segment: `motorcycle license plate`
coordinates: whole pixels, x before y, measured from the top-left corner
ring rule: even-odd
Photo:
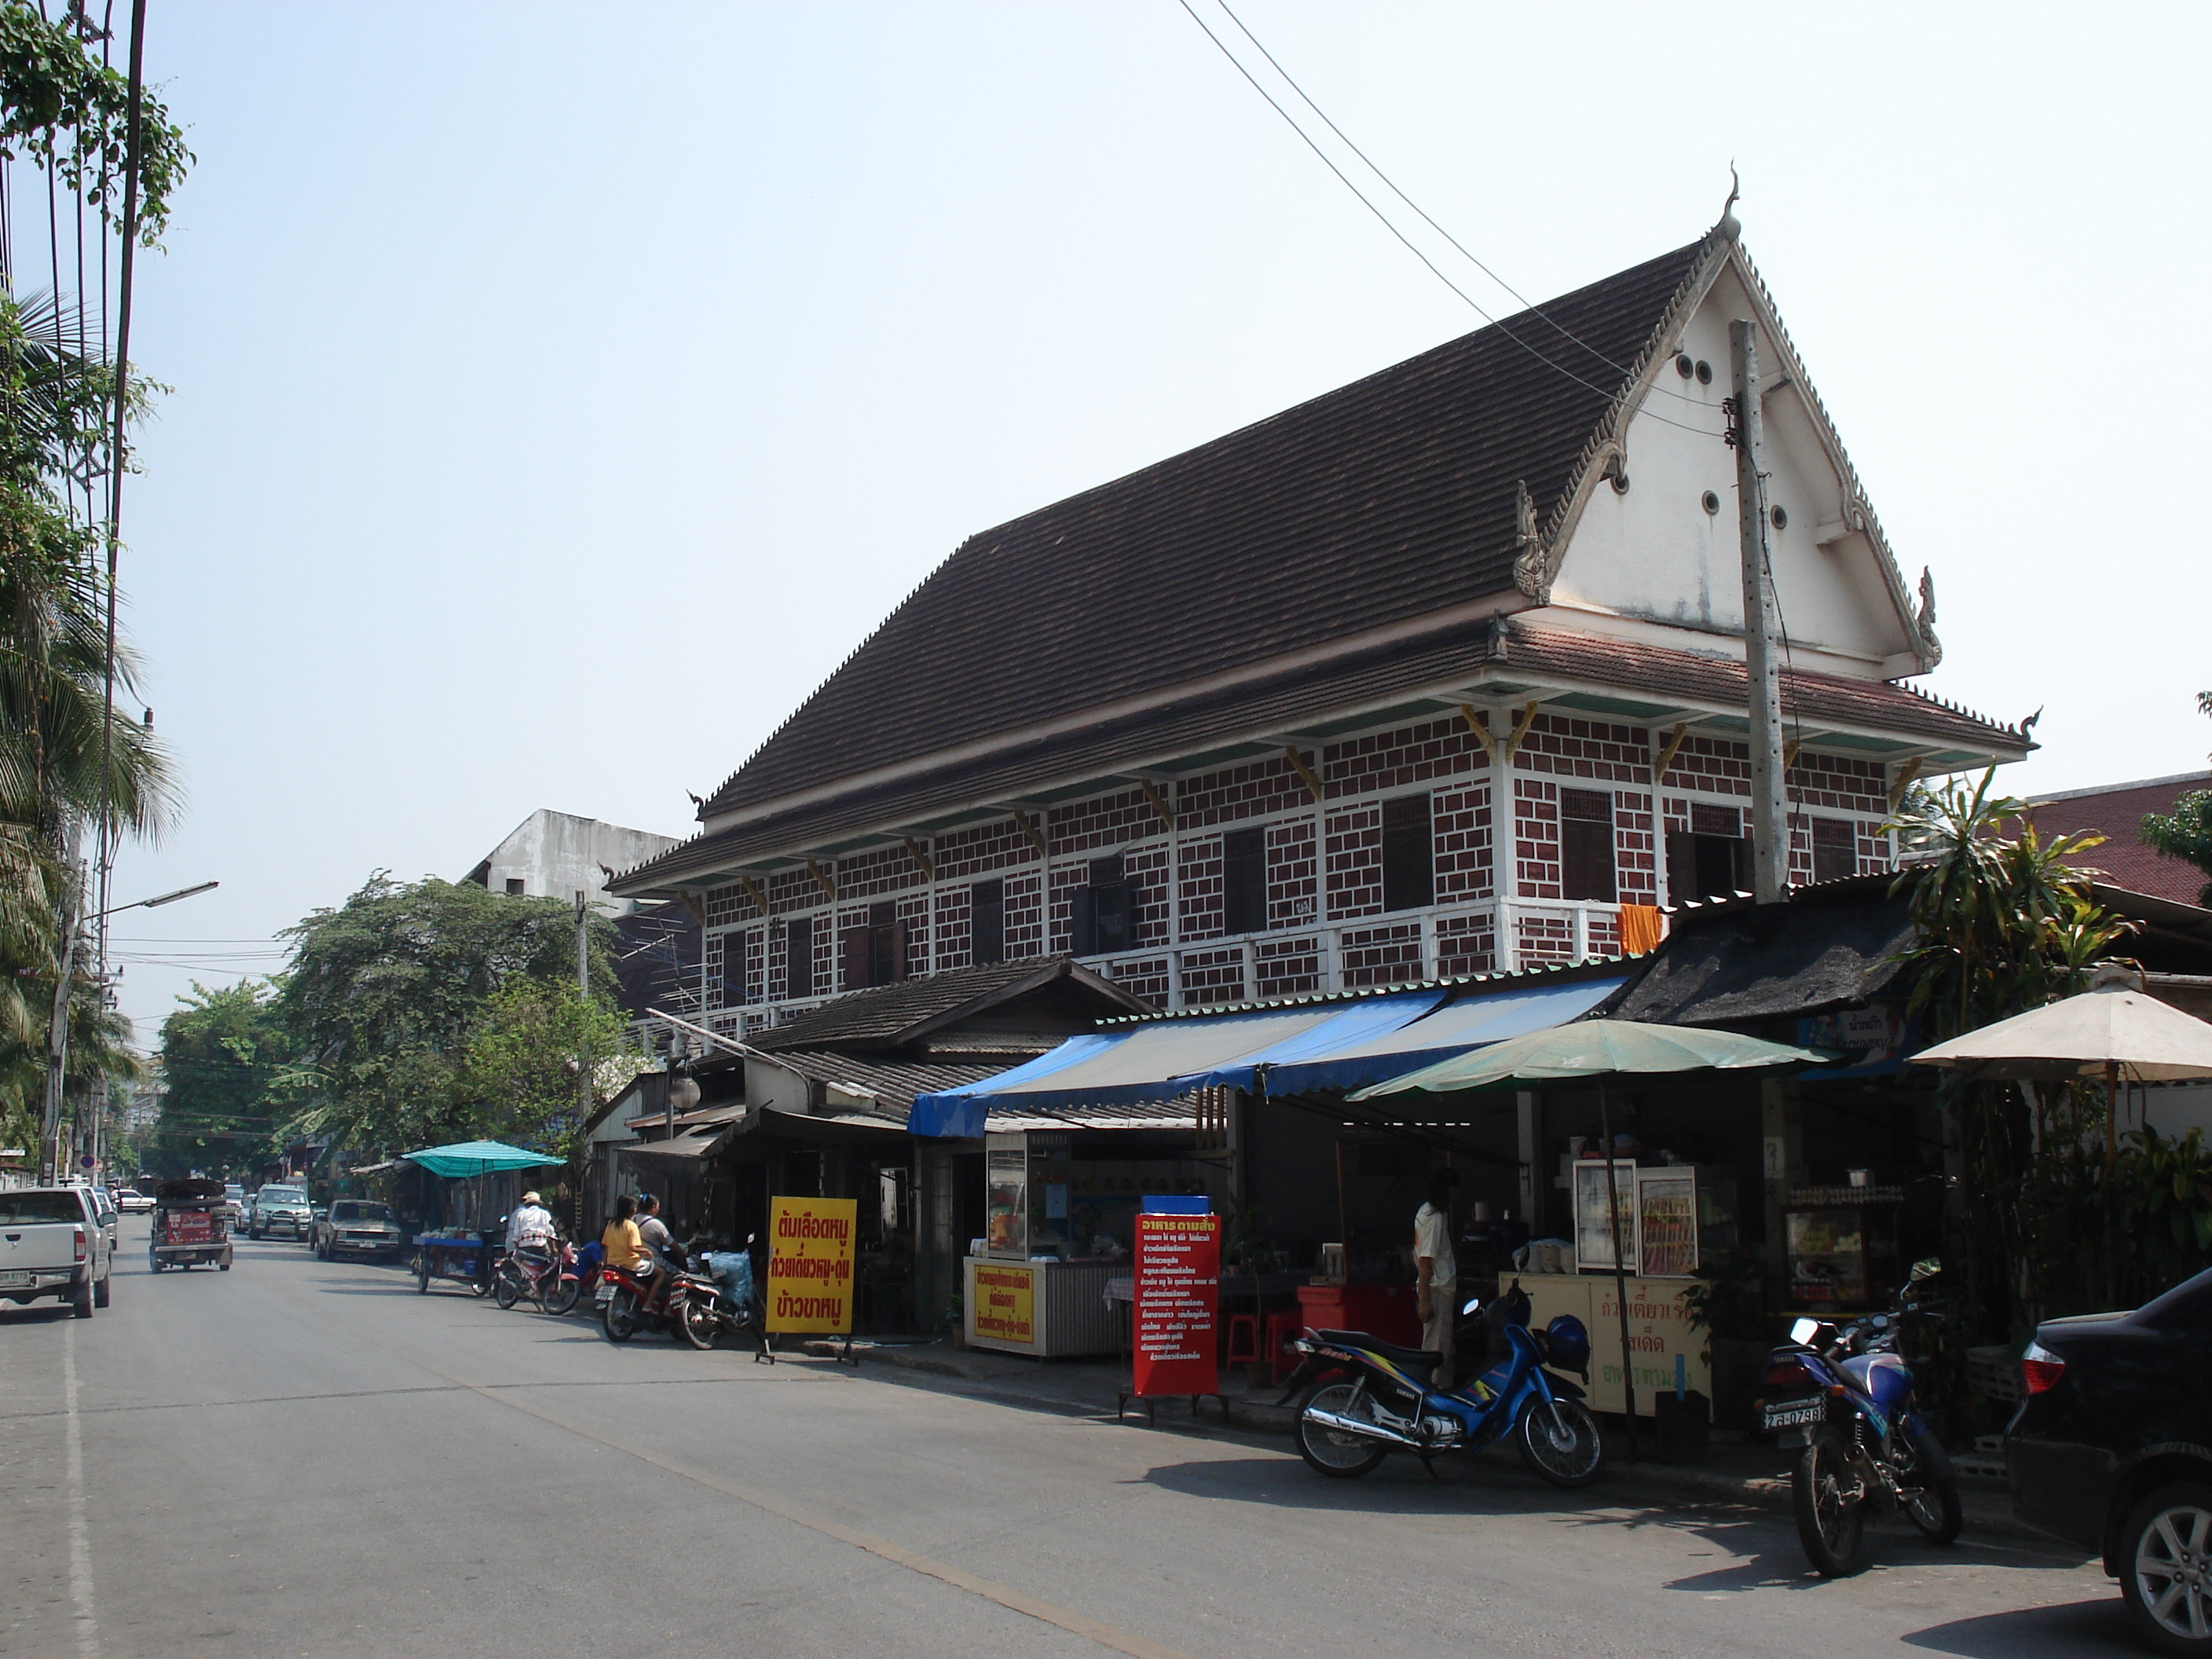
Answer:
[[[605,1304],[611,1301],[614,1291],[613,1285],[602,1284],[594,1293],[594,1304]]]
[[[1773,1403],[1764,1409],[1763,1425],[1768,1431],[1816,1425],[1825,1420],[1826,1408],[1825,1400],[1814,1399]]]

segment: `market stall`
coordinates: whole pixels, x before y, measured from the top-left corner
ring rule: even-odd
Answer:
[[[393,1161],[447,1180],[470,1182],[471,1223],[416,1234],[412,1241],[418,1291],[427,1293],[432,1281],[465,1284],[477,1296],[489,1291],[491,1270],[504,1234],[498,1227],[485,1225],[486,1182],[495,1175],[560,1164],[558,1158],[501,1143],[478,1140],[417,1150]]]

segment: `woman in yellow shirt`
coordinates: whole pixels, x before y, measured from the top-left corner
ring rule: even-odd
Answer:
[[[649,1270],[653,1263],[634,1218],[636,1207],[635,1199],[624,1194],[617,1199],[614,1215],[601,1235],[600,1242],[607,1265],[635,1273]]]

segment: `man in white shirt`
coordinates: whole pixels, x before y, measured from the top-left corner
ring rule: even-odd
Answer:
[[[673,1239],[666,1224],[659,1217],[659,1200],[650,1194],[641,1194],[638,1196],[636,1219],[641,1239],[653,1261],[653,1272],[647,1285],[648,1301],[657,1291],[672,1266]]]
[[[1443,1354],[1431,1386],[1441,1392],[1452,1387],[1454,1360],[1453,1340],[1456,1311],[1456,1268],[1452,1241],[1455,1229],[1453,1209],[1458,1176],[1455,1169],[1444,1166],[1430,1172],[1426,1199],[1415,1217],[1413,1252],[1416,1266],[1417,1310],[1423,1326],[1421,1348]]]
[[[522,1247],[542,1249],[550,1245],[557,1234],[550,1212],[543,1206],[540,1194],[533,1190],[524,1194],[515,1211],[509,1217],[505,1245],[510,1253]]]

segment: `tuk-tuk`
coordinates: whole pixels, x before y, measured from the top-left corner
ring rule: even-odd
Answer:
[[[232,1267],[233,1252],[227,1225],[227,1200],[223,1182],[196,1177],[165,1181],[157,1190],[151,1223],[149,1254],[152,1270],[156,1273],[173,1265],[188,1271],[194,1264],[215,1263],[226,1273]]]

